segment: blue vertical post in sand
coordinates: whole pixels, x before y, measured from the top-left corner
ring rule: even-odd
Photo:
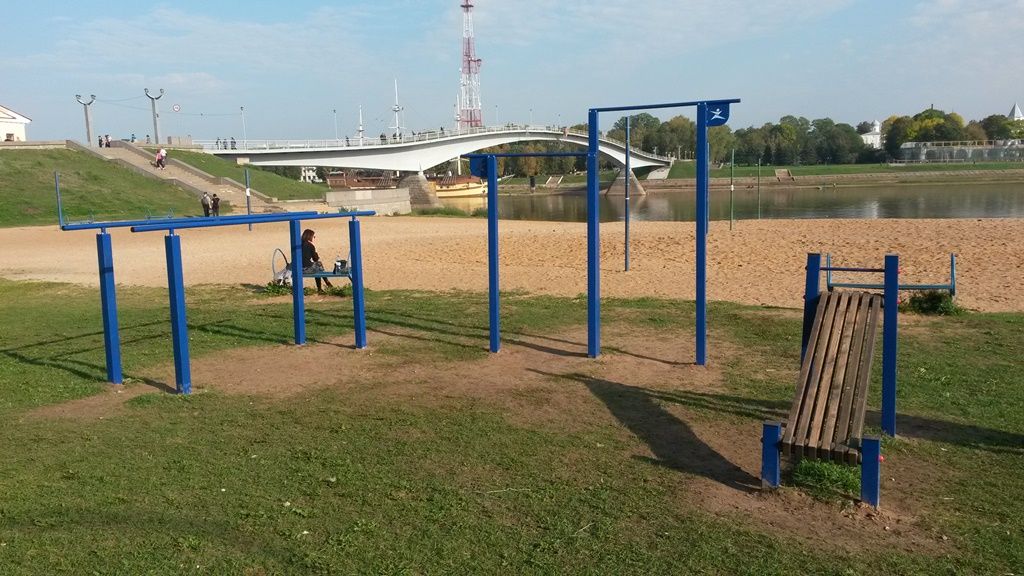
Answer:
[[[304,286],[302,266],[303,262],[301,232],[301,221],[297,220],[289,221],[290,231],[292,284],[293,298],[293,311],[294,339],[296,345],[303,345],[306,341],[304,297]]]
[[[883,355],[882,408],[882,428],[885,433],[891,436],[896,436],[896,416],[897,352],[898,326],[899,256],[894,254],[885,255],[884,281]]]
[[[600,353],[600,277],[599,222],[599,175],[598,171],[599,137],[599,110],[590,108],[588,118],[587,190],[587,220],[588,292],[588,356],[595,359]]]
[[[173,350],[177,393],[189,394],[191,390],[190,360],[182,266],[180,237],[171,230],[165,238],[165,250],[167,266]]]
[[[625,236],[624,251],[624,271],[629,271],[630,257],[630,187],[631,173],[630,158],[631,154],[630,139],[630,118],[627,114],[625,125],[625,168],[624,191],[624,232]]]
[[[801,363],[802,363],[807,349],[816,311],[820,296],[820,285],[821,253],[807,253],[803,319],[801,347]]]
[[[356,349],[365,349],[367,344],[362,264],[361,245],[360,223],[354,216],[349,223],[350,257],[350,270],[352,286],[355,344]]]
[[[705,365],[707,357],[707,316],[706,287],[708,212],[709,178],[708,169],[708,143],[707,139],[708,121],[708,103],[697,103],[697,120],[696,213],[695,217],[696,231],[696,285],[695,289],[696,301],[696,365]]]
[[[249,169],[245,169],[245,191],[246,201],[247,215],[251,215],[251,199],[250,176]],[[252,223],[248,223],[248,230],[252,231],[253,227]]]
[[[123,381],[116,296],[111,238],[104,228],[96,237],[100,284],[100,290],[103,326],[104,330],[104,343],[107,380],[112,383],[120,385]]]
[[[497,194],[498,190],[497,161],[495,155],[490,155],[485,158],[488,184],[487,196],[488,200],[487,212],[488,218],[488,258],[489,280],[489,322],[490,352],[495,353],[500,350],[500,294],[498,232],[498,205]]]

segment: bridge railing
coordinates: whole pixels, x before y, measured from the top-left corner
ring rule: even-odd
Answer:
[[[540,132],[576,136],[584,139],[588,138],[588,132],[550,125],[520,125],[511,123],[501,126],[465,128],[453,130],[442,129],[435,131],[411,132],[388,135],[383,133],[377,137],[362,136],[333,139],[280,140],[248,139],[239,141],[219,140],[194,140],[192,145],[197,145],[208,151],[275,151],[316,149],[360,148],[410,144],[450,139],[465,136],[514,132]],[[633,153],[669,162],[670,157],[634,149]],[[626,144],[621,141],[602,136],[602,142],[625,148]]]

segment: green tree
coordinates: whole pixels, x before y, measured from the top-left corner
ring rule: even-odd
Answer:
[[[883,138],[883,147],[890,157],[898,158],[900,148],[905,142],[912,141],[914,134],[914,120],[906,116],[902,116],[893,120]]]
[[[1012,131],[1012,124],[1007,116],[999,114],[995,114],[986,117],[980,121],[980,125],[984,130],[988,139],[993,140],[1007,139],[1011,137]]]

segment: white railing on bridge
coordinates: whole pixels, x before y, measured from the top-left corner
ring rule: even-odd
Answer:
[[[360,148],[410,144],[449,139],[465,136],[485,134],[496,134],[512,132],[541,132],[553,134],[571,135],[587,139],[588,132],[558,126],[524,125],[507,124],[503,126],[491,127],[465,128],[456,130],[444,130],[403,133],[390,135],[382,134],[377,137],[347,137],[336,139],[276,140],[250,139],[238,141],[218,140],[193,140],[193,145],[201,146],[203,150],[214,151],[252,151],[316,149]],[[668,162],[671,157],[640,150],[633,147],[634,153]],[[601,135],[601,141],[625,148],[624,142]]]

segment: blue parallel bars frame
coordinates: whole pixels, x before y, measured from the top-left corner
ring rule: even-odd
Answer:
[[[164,222],[133,226],[131,232],[168,231],[165,241],[166,247],[175,367],[176,388],[179,393],[189,394],[191,390],[190,360],[183,279],[181,271],[180,237],[175,234],[175,229],[192,228],[203,228],[254,223],[289,222],[292,249],[293,307],[296,345],[305,343],[305,313],[301,266],[301,220],[351,218],[350,227],[351,257],[350,268],[352,272],[354,320],[356,348],[366,348],[365,309],[362,286],[361,245],[357,216],[375,215],[374,211],[361,211],[335,214],[293,213],[262,216],[239,217],[227,223],[222,219],[201,219],[183,223]]]
[[[740,102],[740,98],[598,108],[590,108],[588,118],[588,182],[587,186],[588,280],[588,356],[597,357],[600,353],[600,255],[598,199],[599,187],[598,161],[599,139],[599,113],[697,106],[697,123],[696,234],[696,325],[695,364],[707,365],[707,294],[706,290],[707,238],[709,219],[708,199],[709,189],[708,171],[709,151],[707,133],[708,127],[724,125],[728,121],[730,104]]]
[[[59,172],[55,172],[55,190],[58,214],[58,225],[62,231],[98,230],[97,239],[97,251],[102,319],[104,330],[104,351],[107,381],[113,384],[123,384],[122,358],[120,345],[118,313],[111,237],[107,231],[108,228],[119,228],[158,223],[164,224],[175,223],[185,224],[201,220],[207,221],[212,220],[198,217],[156,218],[120,221],[79,222],[73,223],[66,221],[63,209]],[[254,222],[263,220],[277,215],[252,215]],[[239,217],[226,216],[212,219],[214,221],[228,221]],[[315,212],[297,212],[293,214],[315,215]]]

